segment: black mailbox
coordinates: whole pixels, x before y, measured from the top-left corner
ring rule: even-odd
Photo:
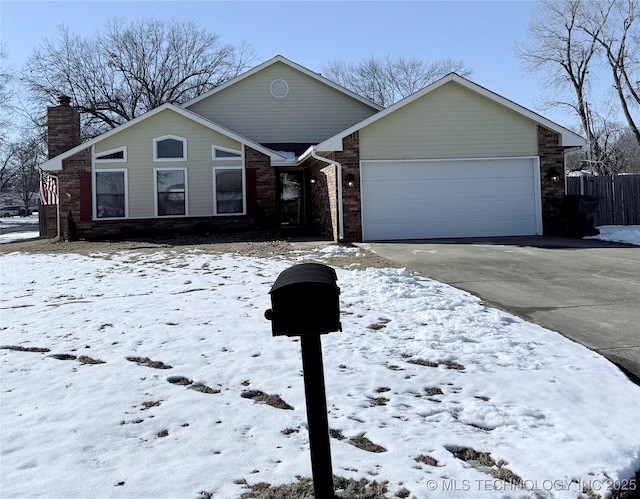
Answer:
[[[292,266],[280,274],[270,291],[272,309],[265,311],[265,317],[272,322],[272,332],[273,336],[285,335],[290,336],[297,336],[326,333],[341,330],[339,303],[340,288],[336,285],[337,277],[334,269],[325,265],[312,263],[306,263]]]

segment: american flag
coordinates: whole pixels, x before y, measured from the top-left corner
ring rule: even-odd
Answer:
[[[42,170],[41,169],[40,176],[40,200],[42,205],[54,205],[58,204],[58,188],[56,180],[57,178]]]

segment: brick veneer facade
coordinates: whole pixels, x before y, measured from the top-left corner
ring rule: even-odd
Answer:
[[[54,106],[47,109],[48,128],[48,155],[49,159],[77,146],[81,143],[80,132],[80,119],[78,111],[70,106],[70,97],[62,95],[58,99],[58,106]],[[58,178],[59,186],[60,218],[60,235],[63,235],[66,216],[70,209],[75,221],[79,220],[79,186],[80,182],[78,173],[84,171],[91,172],[89,151],[86,150],[68,159],[63,161],[63,171],[54,172]],[[57,207],[53,205],[45,206],[47,223],[47,237],[53,238],[58,235]]]
[[[91,164],[90,149],[86,149],[68,159],[62,161],[63,170],[54,173],[58,177],[59,187],[60,217],[60,224],[61,236],[64,237],[65,222],[68,214],[70,212],[77,225],[79,235],[90,229],[91,224],[90,220],[81,220],[80,211],[81,187],[81,174],[86,173],[89,177],[91,173]],[[57,237],[57,221],[56,206],[47,206],[47,237],[52,238]]]
[[[540,177],[542,206],[543,234],[548,235],[566,234],[566,219],[564,211],[565,179],[565,148],[560,145],[560,138],[558,134],[539,125],[537,131],[538,147],[538,154],[540,158]]]
[[[307,168],[309,178],[312,180],[309,191],[310,195],[309,203],[310,211],[310,229],[314,232],[335,241],[339,240],[338,225],[337,189],[336,166],[310,157],[304,164]]]
[[[48,125],[48,158],[50,159],[71,149],[81,143],[79,112],[70,106],[71,99],[67,96],[61,95],[58,99],[58,106],[48,107],[47,111]]]
[[[362,236],[360,190],[360,170],[359,133],[355,132],[343,139],[343,150],[331,153],[326,156],[326,160],[339,162],[342,167],[342,180],[343,232],[343,241],[348,242],[362,241]],[[309,176],[316,181],[311,187],[311,230],[335,241],[339,241],[337,170],[335,166],[312,158],[302,165],[308,168]],[[347,177],[353,176],[355,187],[347,187]]]
[[[247,210],[248,216],[252,218],[256,226],[261,227],[274,227],[276,223],[276,171],[271,165],[269,157],[249,147],[245,146],[245,160],[247,179]]]
[[[342,166],[343,205],[344,235],[344,241],[349,242],[362,241],[361,195],[360,188],[360,154],[359,133],[355,132],[343,139],[343,150],[335,152],[335,160],[339,162]],[[354,187],[348,187],[347,180],[352,175],[355,184]]]

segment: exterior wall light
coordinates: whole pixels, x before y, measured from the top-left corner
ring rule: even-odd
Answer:
[[[546,179],[556,182],[560,180],[560,176],[558,172],[555,168],[550,168],[545,175]]]
[[[355,183],[355,179],[353,174],[348,174],[346,180],[346,184],[348,188],[354,188],[356,184]]]

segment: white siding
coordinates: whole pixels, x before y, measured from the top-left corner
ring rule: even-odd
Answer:
[[[318,143],[327,138],[374,114],[376,110],[298,71],[283,63],[277,63],[190,106],[189,110],[236,132],[259,143]],[[286,81],[289,88],[289,94],[283,98],[275,98],[270,91],[271,82],[278,79]]]
[[[454,82],[450,82],[408,105],[360,130],[361,159],[418,159],[532,156],[537,154],[537,128],[534,122],[507,108],[469,90]]]
[[[165,110],[96,144],[95,153],[127,146],[127,163],[95,163],[96,170],[114,168],[126,168],[128,173],[129,218],[145,218],[154,216],[154,168],[188,168],[188,211],[190,216],[209,216],[213,214],[212,161],[212,144],[234,149],[242,149],[242,145],[236,141],[171,111]],[[153,162],[153,139],[165,135],[173,135],[187,138],[187,161],[171,161]],[[236,160],[228,164],[243,164]]]

